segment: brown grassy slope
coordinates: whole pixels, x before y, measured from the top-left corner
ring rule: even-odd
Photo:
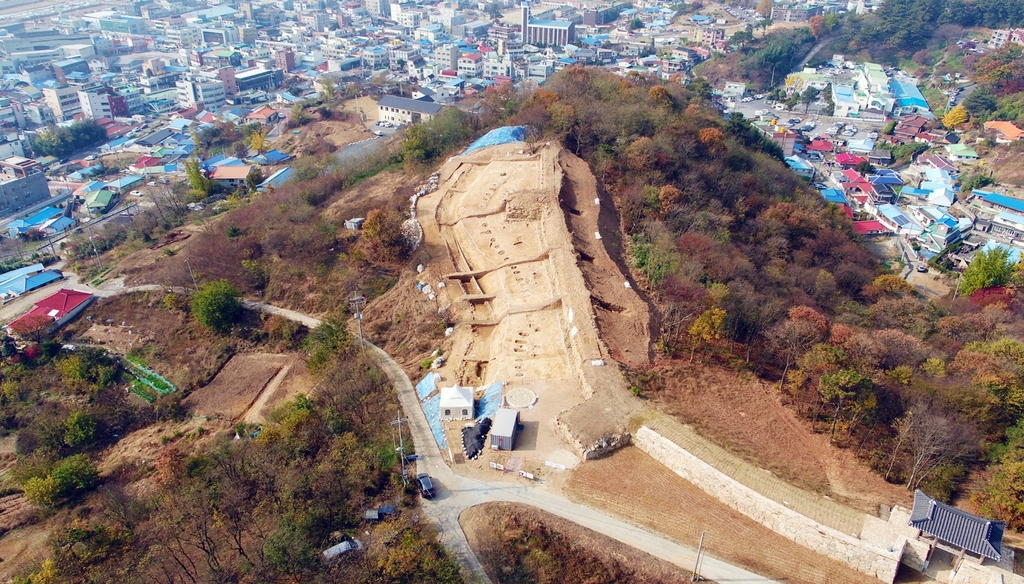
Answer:
[[[709,554],[743,566],[757,573],[791,583],[819,584],[824,582],[873,583],[877,580],[855,571],[836,561],[809,551],[722,504],[636,448],[627,447],[606,458],[590,461],[577,468],[570,477],[567,489],[570,495],[584,503],[605,509],[627,520],[664,534],[685,545],[696,546],[702,532],[706,532],[705,545]]]
[[[481,560],[488,575],[498,584],[528,581],[542,583],[573,582],[614,582],[624,584],[650,584],[688,581],[691,573],[577,524],[527,505],[494,502],[482,504],[463,511],[459,520],[475,553]]]

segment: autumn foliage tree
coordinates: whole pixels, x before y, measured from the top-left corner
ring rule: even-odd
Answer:
[[[368,256],[376,261],[385,262],[396,262],[405,259],[410,251],[410,244],[403,231],[403,219],[400,214],[395,211],[380,209],[374,209],[369,212],[363,225],[363,237]]]
[[[967,110],[962,103],[952,109],[942,117],[942,122],[945,127],[949,129],[954,129],[957,127],[962,125],[968,121],[969,115]]]

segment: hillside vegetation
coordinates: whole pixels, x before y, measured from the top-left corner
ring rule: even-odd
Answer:
[[[538,135],[556,136],[589,162],[616,200],[629,247],[624,257],[657,307],[657,344],[662,360],[683,359],[748,369],[775,382],[785,401],[834,444],[851,448],[887,480],[945,498],[952,497],[972,469],[994,468],[1000,471],[978,502],[1001,500],[1020,484],[1021,443],[1024,349],[1021,308],[1013,288],[983,288],[968,297],[929,302],[897,275],[887,274],[852,235],[850,221],[786,169],[777,155],[741,118],[725,122],[703,104],[700,92],[641,78],[627,79],[585,68],[566,69],[531,96],[523,96],[510,114],[507,97],[490,110],[495,119],[527,125]],[[630,371],[638,393],[660,390],[663,370],[657,365]],[[989,502],[983,509],[1019,525],[1021,513]]]

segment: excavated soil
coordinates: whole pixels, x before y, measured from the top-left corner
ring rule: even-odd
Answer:
[[[528,153],[516,145],[500,145],[451,159],[440,171],[437,190],[420,199],[416,215],[424,230],[423,250],[429,259],[419,277],[455,327],[446,347],[447,364],[439,370],[441,387],[454,383],[478,387],[503,382],[507,391],[520,386],[538,394],[537,404],[522,414],[525,420],[539,425],[536,444],[525,448],[527,456],[541,458],[571,446],[579,455],[597,439],[617,433],[637,405],[631,401],[613,358],[624,355],[631,360],[646,362],[649,342],[649,311],[603,246],[600,231],[613,232],[614,214],[600,221],[602,205],[593,204],[600,194],[584,162],[551,144]],[[560,415],[594,399],[601,402],[582,424],[569,424],[570,445],[556,424]],[[606,335],[620,340],[610,349],[599,338],[598,323]],[[590,206],[582,209],[576,199],[590,201]]]

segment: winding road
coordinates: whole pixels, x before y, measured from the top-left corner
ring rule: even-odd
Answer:
[[[469,545],[458,519],[464,509],[487,502],[500,501],[526,504],[569,520],[688,570],[692,570],[696,559],[696,551],[592,508],[577,504],[561,495],[549,491],[542,485],[533,486],[497,481],[485,481],[456,474],[446,462],[433,437],[411,381],[399,364],[381,349],[365,340],[364,347],[374,358],[394,385],[402,407],[409,421],[409,427],[417,448],[416,473],[428,473],[434,480],[438,495],[431,501],[424,501],[422,507],[426,515],[436,524],[442,542],[466,569],[483,581],[490,581]],[[721,583],[766,583],[772,580],[720,560],[705,555],[700,573],[703,577]],[[299,322],[308,327],[316,327],[321,321],[306,314],[258,302],[244,301],[248,309],[260,310]]]
[[[458,518],[464,509],[487,502],[500,501],[526,504],[574,522],[685,569],[692,571],[697,551],[595,509],[574,503],[560,494],[552,492],[542,484],[528,485],[496,481],[485,481],[456,474],[446,463],[433,437],[411,381],[396,361],[381,349],[366,340],[364,345],[394,385],[402,408],[409,421],[409,428],[417,448],[416,472],[430,474],[435,480],[437,495],[433,501],[424,501],[422,507],[425,513],[436,525],[442,542],[472,576],[474,581],[490,582],[479,561],[470,547]],[[108,281],[98,288],[83,284],[72,274],[67,279],[36,291],[3,308],[0,314],[27,310],[31,303],[53,292],[56,288],[69,286],[104,297],[138,291],[154,291],[167,289],[159,285],[125,287],[122,280]],[[701,576],[720,583],[765,583],[774,581],[741,568],[706,555],[702,562]],[[246,308],[282,316],[311,328],[319,326],[320,320],[307,314],[263,303],[247,300],[242,303]]]

